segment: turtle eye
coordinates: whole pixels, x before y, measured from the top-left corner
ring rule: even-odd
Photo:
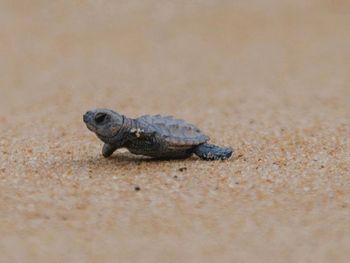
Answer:
[[[107,118],[107,114],[105,113],[97,113],[95,117],[95,120],[96,124],[100,124],[104,122]]]

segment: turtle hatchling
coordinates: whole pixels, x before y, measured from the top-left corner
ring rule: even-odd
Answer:
[[[183,120],[175,118],[171,116],[152,115],[145,115],[134,119],[130,118],[108,109],[96,109],[85,113],[83,119],[88,129],[95,133],[104,143],[102,151],[103,156],[107,158],[113,154],[113,152],[120,148],[127,148],[132,154],[148,156],[161,159],[178,159],[187,158],[194,154],[205,160],[224,160],[230,158],[233,152],[232,148],[221,147],[208,143],[209,137],[201,132],[197,127]]]

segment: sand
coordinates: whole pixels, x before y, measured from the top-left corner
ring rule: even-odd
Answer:
[[[350,262],[350,108],[349,104],[350,84],[350,4],[346,0],[292,1],[108,1],[2,1],[0,8],[0,262],[302,262]],[[195,157],[179,161],[154,161],[119,151],[110,159],[101,158],[101,143],[82,123],[82,113],[94,107],[108,107],[134,118],[143,114],[171,114],[194,123],[209,135],[213,143],[234,147],[236,156],[228,161],[204,162]]]

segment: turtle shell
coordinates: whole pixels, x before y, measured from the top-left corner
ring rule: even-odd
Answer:
[[[160,136],[163,140],[171,145],[176,146],[189,146],[198,145],[207,142],[209,139],[209,137],[201,132],[198,128],[191,124],[181,119],[177,119],[171,116],[151,115],[144,115],[137,119],[147,128],[147,132],[155,132],[157,136]]]

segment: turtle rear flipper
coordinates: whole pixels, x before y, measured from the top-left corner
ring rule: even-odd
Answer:
[[[202,159],[205,160],[225,160],[229,158],[230,158],[233,153],[233,149],[232,148],[222,147],[206,143],[198,145],[193,152]]]

